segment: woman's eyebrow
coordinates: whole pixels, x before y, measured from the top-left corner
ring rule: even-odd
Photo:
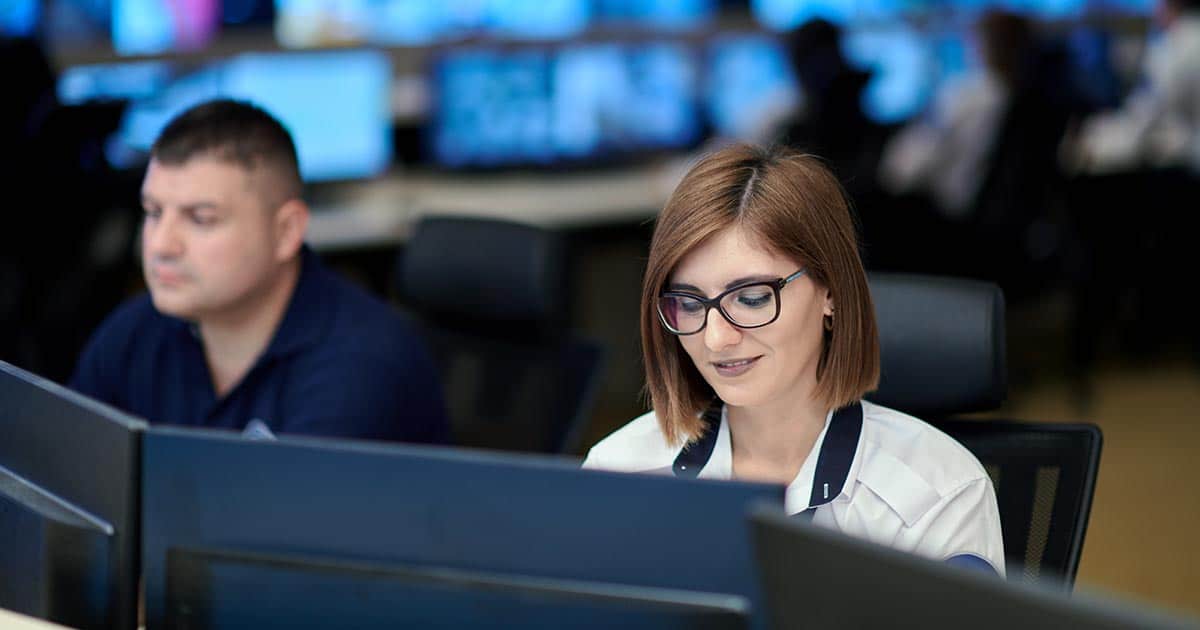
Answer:
[[[759,282],[769,282],[777,280],[778,276],[761,275],[747,276],[730,281],[725,286],[726,290],[740,285]]]
[[[777,277],[766,275],[756,275],[738,278],[726,283],[725,289],[729,289],[744,284],[759,282],[770,282],[778,279]],[[667,285],[666,290],[673,291],[689,292],[704,295],[703,291],[699,288],[693,285],[684,283],[671,283]]]

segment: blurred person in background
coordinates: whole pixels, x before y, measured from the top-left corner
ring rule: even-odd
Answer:
[[[802,106],[780,123],[776,141],[801,151],[822,156],[854,200],[867,194],[874,181],[874,172],[886,130],[867,116],[863,108],[863,96],[872,74],[853,67],[843,53],[843,30],[834,23],[818,18],[809,21],[783,35],[783,40],[793,74],[800,85],[804,96]]]
[[[1066,281],[1066,259],[1073,237],[1060,215],[1062,180],[1056,153],[1078,98],[1073,92],[1067,55],[1061,42],[1040,36],[1034,22],[1021,15],[995,10],[985,13],[975,25],[981,62],[976,71],[942,84],[929,114],[918,118],[895,135],[885,147],[878,175],[889,211],[876,213],[879,226],[869,244],[886,267],[973,277],[999,282],[1010,300],[1038,295],[1052,284]],[[906,235],[905,239],[882,240],[893,233]]]
[[[1163,270],[1194,268],[1190,254],[1198,224],[1195,207],[1200,198],[1200,0],[1159,0],[1155,18],[1162,32],[1152,35],[1143,60],[1141,77],[1119,107],[1086,117],[1062,144],[1061,157],[1065,169],[1073,175],[1070,188],[1070,211],[1084,238],[1086,274],[1076,294],[1078,321],[1075,327],[1075,359],[1081,371],[1093,364],[1108,333],[1114,333],[1120,353],[1141,356],[1170,349],[1190,337],[1193,359],[1200,363],[1200,332],[1195,325],[1197,310],[1181,300],[1171,275]]]

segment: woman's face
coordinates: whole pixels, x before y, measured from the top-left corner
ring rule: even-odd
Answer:
[[[679,336],[680,343],[703,377],[729,406],[750,408],[793,403],[809,399],[816,386],[816,373],[823,342],[823,316],[833,314],[833,306],[827,290],[805,274],[787,284],[780,292],[779,317],[772,323],[759,328],[743,329],[730,324],[715,308],[708,311],[705,328],[696,334]],[[801,263],[773,253],[760,243],[757,237],[736,226],[714,235],[683,257],[668,279],[666,290],[690,292],[711,299],[731,286],[748,281],[772,281],[789,276],[801,268]]]

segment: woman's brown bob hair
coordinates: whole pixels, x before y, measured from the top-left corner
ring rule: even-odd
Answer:
[[[877,386],[879,375],[879,347],[874,311],[859,251],[855,227],[844,189],[818,158],[781,149],[763,149],[737,143],[706,155],[685,175],[657,219],[643,283],[640,325],[648,394],[665,438],[671,445],[693,440],[703,433],[705,424],[699,415],[714,401],[715,394],[673,336],[663,328],[655,304],[676,265],[685,255],[714,234],[735,226],[757,235],[764,245],[806,267],[809,278],[830,291],[835,309],[831,329],[826,331],[818,366],[817,396],[832,409],[854,402]]]

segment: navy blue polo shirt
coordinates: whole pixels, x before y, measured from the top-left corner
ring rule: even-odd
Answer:
[[[73,389],[153,422],[180,425],[241,430],[254,418],[264,422],[272,432],[440,444],[448,441],[448,424],[436,367],[414,324],[385,304],[323,266],[316,254],[305,246],[298,283],[280,325],[270,343],[243,379],[221,399],[216,396],[197,329],[192,323],[158,313],[147,293],[128,301],[115,310],[97,330],[82,353],[70,384]]]

